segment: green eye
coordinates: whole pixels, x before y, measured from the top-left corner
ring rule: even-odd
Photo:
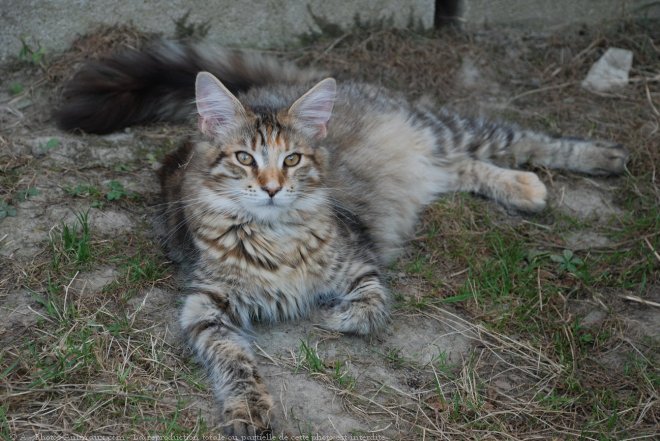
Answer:
[[[284,160],[284,165],[288,167],[292,167],[296,165],[300,162],[301,158],[301,155],[297,153],[293,153],[295,154],[288,155]]]
[[[241,151],[236,153],[236,157],[237,159],[242,165],[249,166],[253,165],[255,162],[253,156],[245,152]]]

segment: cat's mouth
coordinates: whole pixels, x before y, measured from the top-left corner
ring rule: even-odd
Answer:
[[[270,198],[262,203],[261,206],[262,207],[273,208],[281,208],[282,206],[282,204],[281,203],[277,203],[274,199]]]

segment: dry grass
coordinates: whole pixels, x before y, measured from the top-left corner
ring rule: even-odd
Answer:
[[[409,359],[379,346],[371,356],[403,381],[401,388],[374,380],[365,372],[351,371],[349,360],[330,361],[328,342],[344,341],[340,336],[314,333],[306,349],[277,354],[269,348],[257,348],[263,362],[289,372],[303,372],[341,399],[345,411],[379,435],[402,439],[652,439],[659,425],[656,315],[652,314],[660,289],[660,196],[656,169],[659,165],[660,39],[657,25],[623,24],[611,31],[586,30],[545,37],[497,32],[470,34],[448,31],[435,35],[377,29],[347,32],[280,55],[337,72],[340,78],[357,78],[405,91],[413,98],[426,94],[468,114],[487,114],[538,129],[620,141],[632,149],[628,176],[615,180],[589,180],[619,208],[610,218],[580,218],[555,206],[535,217],[511,216],[492,204],[466,195],[450,197],[428,209],[407,253],[389,273],[396,300],[395,318],[411,323],[438,323],[470,342],[471,350],[459,360],[436,357],[430,362]],[[26,219],[23,228],[31,228],[33,211],[63,205],[80,212],[126,214],[134,223],[119,234],[93,227],[86,238],[82,221],[67,221],[68,237],[59,218],[49,220],[50,230],[31,252],[20,253],[7,245],[22,226],[0,219],[0,299],[3,303],[0,366],[0,437],[23,436],[151,435],[194,438],[213,433],[210,399],[204,380],[184,353],[172,328],[176,290],[172,272],[155,241],[151,225],[154,215],[152,161],[160,155],[164,138],[177,138],[184,129],[137,129],[134,140],[145,153],[130,161],[76,168],[47,162],[26,145],[23,127],[40,135],[53,133],[47,109],[17,106],[25,96],[43,105],[53,99],[50,86],[69,76],[74,64],[118,47],[137,46],[149,38],[130,27],[105,28],[76,42],[72,50],[37,67],[16,63],[3,68],[9,80],[24,77],[30,82],[25,91],[4,101],[10,123],[0,130],[0,197]],[[578,86],[593,61],[609,46],[625,47],[636,53],[631,84],[623,90],[598,97]],[[561,188],[586,182],[580,177],[538,169],[558,200]],[[136,196],[109,202],[107,181],[136,182]],[[568,237],[591,233],[607,240],[579,250]],[[43,194],[21,202],[20,191],[35,187]],[[556,261],[569,248],[581,260]],[[97,149],[108,146],[89,136],[82,140]],[[91,287],[105,270],[110,272],[107,283]],[[627,296],[646,303],[632,305]]]

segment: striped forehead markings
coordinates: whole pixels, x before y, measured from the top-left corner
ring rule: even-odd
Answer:
[[[257,147],[261,147],[261,154],[267,162],[269,151],[273,149],[286,149],[286,143],[284,138],[282,135],[282,127],[278,122],[269,118],[265,118],[258,121],[255,128],[256,132],[251,141],[250,145],[253,151],[257,151]]]
[[[254,137],[253,140],[253,150],[256,151],[257,146],[263,146],[267,144],[266,138],[260,127],[257,127],[257,132]]]

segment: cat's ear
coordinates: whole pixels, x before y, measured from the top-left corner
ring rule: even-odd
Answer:
[[[245,109],[235,96],[215,77],[211,74],[207,72],[201,72],[197,74],[195,86],[196,98],[196,105],[199,117],[199,128],[201,132],[209,136],[215,137],[225,134],[237,126],[242,118],[245,116]]]
[[[336,81],[332,78],[326,78],[317,84],[292,104],[288,111],[289,115],[294,118],[295,122],[301,130],[311,136],[318,138],[324,138],[327,133],[327,126],[332,113],[336,95]]]

